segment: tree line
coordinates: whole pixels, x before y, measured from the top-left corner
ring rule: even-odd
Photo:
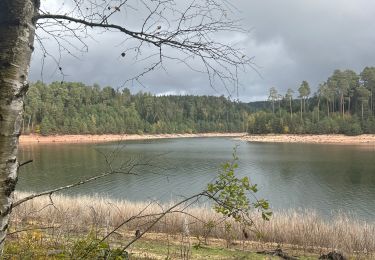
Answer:
[[[108,133],[112,134],[175,133],[227,132],[243,132],[247,130],[246,124],[249,113],[247,105],[243,103],[231,101],[223,96],[218,97],[212,96],[156,96],[149,93],[140,92],[132,95],[128,88],[116,90],[109,86],[102,88],[96,84],[89,86],[79,83],[56,82],[49,84],[38,82],[31,85],[25,100],[25,111],[22,129],[24,134],[34,133],[43,135],[60,134],[101,134]]]
[[[375,133],[375,106],[374,102],[375,88],[375,67],[366,67],[359,75],[355,72],[351,70],[335,70],[331,76],[325,81],[320,84],[316,92],[311,96],[311,89],[308,81],[303,81],[295,93],[299,95],[294,99],[295,91],[290,88],[282,96],[274,86],[269,91],[269,96],[267,102],[268,106],[263,102],[259,102],[255,103],[255,112],[250,115],[248,124],[249,132],[254,134],[277,133],[318,134],[333,134],[340,133],[350,135],[356,135],[364,133]]]
[[[268,100],[248,103],[233,101],[225,97],[184,95],[185,96],[156,96],[149,93],[141,92],[133,95],[127,88],[116,90],[109,86],[102,88],[98,85],[87,86],[82,83],[55,82],[48,84],[37,82],[31,85],[25,100],[25,113],[22,128],[24,134],[34,133],[43,135],[60,134],[126,134],[190,133],[215,132],[248,132],[252,134],[283,133],[306,134],[340,134],[355,135],[365,133],[375,133],[375,67],[366,67],[359,75],[351,70],[335,70],[327,80],[320,84],[316,92],[312,95],[310,85],[304,80],[296,90],[290,88],[283,95],[274,87],[270,88]]]

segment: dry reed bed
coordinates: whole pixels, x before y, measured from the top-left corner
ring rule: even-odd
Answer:
[[[168,208],[167,204],[162,205],[155,203],[119,201],[102,197],[89,197],[85,196],[75,197],[69,197],[61,195],[52,195],[53,206],[48,196],[35,199],[21,205],[13,210],[11,224],[12,230],[24,228],[28,225],[37,226],[59,226],[59,232],[72,233],[93,231],[109,232],[125,220],[137,215],[142,211],[146,214],[159,213]],[[291,210],[282,212],[275,212],[271,220],[266,222],[254,216],[255,223],[262,236],[249,232],[249,240],[254,241],[296,245],[304,249],[336,249],[351,254],[371,254],[375,252],[375,222],[370,223],[351,218],[343,214],[338,214],[333,220],[325,221],[313,211],[303,211],[299,212]],[[207,236],[226,239],[244,239],[241,225],[229,220],[223,221],[221,216],[208,207],[191,207],[183,210],[189,214],[176,213],[167,215],[153,227],[152,231],[157,232],[175,234],[186,232],[187,226],[191,236],[199,236],[203,238]],[[120,231],[124,232],[137,229],[143,230],[153,221],[154,217],[135,219],[126,224]],[[206,224],[211,221],[217,224],[212,229]],[[225,229],[225,223],[231,223],[231,230]],[[25,197],[27,193],[18,193],[16,197]]]

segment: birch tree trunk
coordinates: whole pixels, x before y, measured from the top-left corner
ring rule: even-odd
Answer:
[[[17,181],[17,173],[19,165],[16,157],[18,149],[18,139],[20,134],[21,128],[23,108],[23,98],[28,88],[28,75],[31,55],[33,50],[33,46],[35,31],[35,24],[32,19],[37,13],[39,6],[39,0],[1,0],[0,3],[0,254],[2,253],[7,230],[9,217],[12,207],[13,192]]]

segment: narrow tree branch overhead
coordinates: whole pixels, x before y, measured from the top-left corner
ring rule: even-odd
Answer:
[[[207,85],[215,89],[219,86],[225,88],[230,96],[238,88],[238,71],[245,71],[247,67],[252,67],[252,59],[245,55],[235,42],[222,37],[222,33],[229,33],[235,36],[248,33],[241,26],[238,20],[232,18],[237,10],[226,1],[208,0],[177,2],[170,0],[138,1],[122,0],[120,1],[77,1],[67,1],[60,6],[56,14],[42,8],[39,15],[34,17],[41,39],[45,38],[53,40],[59,45],[59,51],[76,57],[76,53],[88,51],[88,46],[86,42],[95,37],[95,33],[100,34],[107,32],[116,34],[119,41],[119,56],[123,58],[124,62],[131,61],[144,68],[132,75],[126,73],[121,86],[130,81],[136,81],[142,84],[140,80],[145,74],[155,70],[166,70],[174,64],[185,65],[188,70],[209,75]],[[60,63],[62,54],[60,52],[54,59],[62,75],[64,68]],[[51,56],[44,44],[40,49],[44,53],[43,58]],[[40,45],[44,42],[38,40]]]

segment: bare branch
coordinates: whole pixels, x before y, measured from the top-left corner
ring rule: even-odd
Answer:
[[[197,199],[202,196],[204,196],[204,191],[203,193],[199,193],[185,199],[175,204],[162,213],[161,213],[159,217],[156,218],[150,226],[149,226],[142,232],[140,234],[125,245],[122,250],[124,251],[131,245],[139,239],[146,233],[157,223],[166,215],[170,213],[176,208],[181,205],[193,199]]]
[[[87,0],[70,0],[70,8],[53,13],[43,10],[35,18],[38,28],[42,28],[49,35],[58,40],[59,44],[63,45],[62,51],[73,53],[63,43],[69,45],[69,38],[76,39],[76,43],[82,44],[84,49],[88,47],[83,38],[91,37],[88,30],[95,29],[101,29],[105,32],[121,32],[124,38],[122,42],[130,46],[120,54],[128,61],[129,57],[133,57],[137,63],[147,62],[146,67],[140,72],[124,80],[122,87],[129,81],[135,81],[142,85],[141,78],[152,71],[159,70],[166,70],[170,62],[179,62],[187,66],[192,71],[207,74],[210,86],[215,89],[218,83],[224,87],[231,96],[231,87],[238,90],[238,71],[245,71],[249,66],[255,70],[251,57],[247,57],[241,49],[231,42],[231,36],[224,37],[224,33],[231,35],[249,33],[240,26],[240,21],[232,19],[235,8],[232,4],[225,0],[189,0],[185,2],[178,2],[174,0],[155,0],[151,1],[137,0],[109,0],[105,1]],[[143,49],[147,58],[140,58]],[[125,22],[119,19],[126,13]]]
[[[69,185],[59,187],[54,189],[48,190],[43,192],[30,195],[21,199],[20,199],[12,204],[12,208],[16,207],[25,202],[35,198],[47,195],[52,195],[52,194],[57,192],[75,187],[94,181],[105,177],[110,175],[119,173],[126,174],[135,174],[134,169],[135,168],[141,166],[148,166],[148,164],[146,163],[136,163],[132,165],[129,165],[125,170],[123,164],[120,168],[116,169],[112,169],[111,171],[95,176],[77,182]]]
[[[60,226],[45,226],[47,227],[43,227],[35,228],[37,227],[25,229],[13,231],[14,232],[10,232],[6,235],[8,236],[11,236],[22,232],[26,232],[34,230],[44,230],[49,229],[60,228]]]
[[[29,160],[28,160],[24,162],[20,163],[18,167],[21,167],[33,162],[33,160],[31,159]]]
[[[94,28],[92,27],[97,27],[109,29],[115,29],[120,31],[137,39],[147,41],[151,43],[155,43],[145,37],[148,36],[144,34],[131,31],[121,26],[113,24],[107,24],[91,22],[87,21],[83,19],[79,19],[71,17],[64,15],[57,15],[45,14],[43,15],[39,15],[34,18],[36,20],[46,19],[65,20],[85,25]]]

